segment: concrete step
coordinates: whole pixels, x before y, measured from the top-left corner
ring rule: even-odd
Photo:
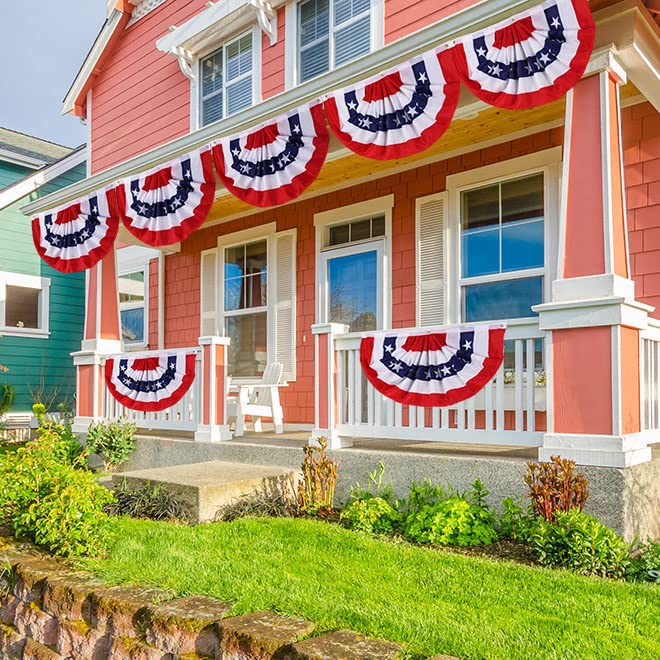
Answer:
[[[159,485],[179,499],[185,508],[190,522],[197,523],[213,521],[219,508],[223,507],[243,495],[276,483],[291,472],[290,468],[218,461],[205,462],[122,472],[111,475],[114,488],[125,481],[129,488],[137,488],[146,484]]]

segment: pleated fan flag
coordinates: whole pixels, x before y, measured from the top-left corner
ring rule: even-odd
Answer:
[[[450,406],[470,398],[482,389],[496,374],[503,362],[505,326],[499,325],[459,326],[441,329],[437,333],[429,330],[409,332],[394,330],[384,331],[363,338],[361,342],[361,366],[368,380],[382,395],[403,404],[427,407]]]
[[[266,124],[220,141],[213,149],[214,159],[218,175],[225,186],[236,197],[254,206],[267,207],[279,205],[296,198],[317,178],[327,155],[329,138],[325,123],[321,104],[305,105]]]
[[[107,359],[105,365],[105,379],[108,389],[114,398],[127,408],[145,412],[156,412],[164,410],[178,403],[190,388],[195,378],[196,353],[188,351],[175,351],[147,357],[113,356]]]
[[[461,39],[453,50],[457,69],[465,85],[480,99],[494,106],[512,109],[521,109],[539,106],[560,98],[580,80],[589,60],[594,44],[595,26],[587,0],[549,0],[540,5],[489,28]]]
[[[173,160],[165,165],[141,175],[126,178],[116,189],[121,217],[127,229],[142,242],[154,246],[168,245],[184,240],[193,232],[200,227],[208,215],[215,196],[215,179],[210,148],[204,148]]]
[[[326,115],[332,130],[343,144],[356,153],[370,158],[383,160],[405,157],[421,152],[429,147],[445,132],[451,121],[458,102],[460,82],[455,74],[455,65],[448,50],[430,52],[406,62],[367,80],[329,95],[325,102]]]
[[[40,214],[32,220],[32,230],[34,243],[37,251],[44,261],[57,270],[65,273],[76,272],[91,268],[109,252],[118,232],[119,220],[114,191],[109,189],[80,199],[57,210]]]

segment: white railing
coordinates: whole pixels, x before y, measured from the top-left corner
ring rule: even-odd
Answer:
[[[108,390],[104,380],[102,401],[103,405],[102,416],[106,419],[125,419],[136,424],[140,430],[161,430],[196,431],[201,421],[201,388],[202,368],[201,364],[202,354],[200,346],[184,350],[196,352],[196,374],[194,382],[188,391],[178,403],[164,411],[152,413],[132,410],[119,403]],[[157,356],[160,351],[149,351],[151,352],[131,353],[126,355],[131,358]]]
[[[509,322],[505,337],[505,362],[494,379],[474,397],[455,406],[439,408],[427,408],[403,405],[381,395],[366,380],[360,365],[360,333],[334,336],[337,362],[337,432],[339,436],[424,441],[439,441],[507,445],[541,446],[544,432],[549,426],[550,364],[546,334],[538,329],[538,324]]]
[[[660,430],[660,389],[659,385],[660,375],[660,322],[654,319],[648,318],[648,326],[641,334],[640,357],[640,379],[641,431]]]

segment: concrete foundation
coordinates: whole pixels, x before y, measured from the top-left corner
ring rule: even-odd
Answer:
[[[350,493],[350,486],[358,482],[366,485],[369,475],[382,461],[385,467],[385,481],[392,483],[396,497],[404,497],[411,482],[427,478],[435,483],[449,484],[459,489],[465,489],[479,477],[491,492],[490,503],[497,506],[504,498],[524,496],[527,491],[523,480],[528,460],[535,460],[528,450],[497,448],[479,450],[473,446],[463,451],[446,445],[442,448],[434,443],[398,446],[391,442],[372,443],[368,449],[359,446],[328,452],[338,464],[337,500],[346,501]],[[588,479],[590,495],[585,509],[628,539],[660,538],[660,451],[656,450],[653,461],[627,468],[580,467]],[[255,437],[220,443],[207,443],[147,436],[139,438],[137,450],[129,460],[125,469],[134,470],[217,461],[257,465],[273,465],[289,470],[299,468],[303,459],[301,438],[260,439]]]

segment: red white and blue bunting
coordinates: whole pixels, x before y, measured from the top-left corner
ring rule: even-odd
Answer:
[[[393,330],[382,332],[363,338],[361,344],[361,366],[368,380],[383,395],[402,404],[427,407],[450,406],[470,398],[478,392],[495,376],[503,361],[505,326],[499,325],[458,326],[437,332],[427,331],[410,333]]]
[[[40,255],[53,267],[68,272],[90,268],[110,250],[118,229],[117,213],[131,233],[148,245],[161,246],[183,241],[204,222],[214,201],[216,183],[212,165],[229,192],[242,201],[258,207],[278,206],[296,198],[317,178],[327,155],[329,139],[325,118],[340,141],[357,154],[376,159],[399,159],[424,151],[443,135],[456,109],[461,81],[480,99],[494,106],[510,109],[532,108],[556,100],[573,87],[583,75],[594,45],[595,26],[587,0],[549,0],[496,25],[416,57],[367,80],[329,94],[324,101],[307,104],[248,131],[228,137],[142,175],[127,178],[107,194],[105,189],[60,211],[44,213],[33,221],[34,240]]]
[[[330,95],[325,102],[325,110],[329,125],[341,142],[351,150],[363,156],[382,160],[406,157],[424,151],[440,138],[450,124],[458,102],[460,87],[449,52],[442,50],[437,52],[432,51],[402,64],[378,76]]]
[[[309,106],[304,106],[267,124],[223,140],[214,147],[214,159],[219,177],[228,190],[236,197],[254,206],[267,207],[283,204],[299,196],[317,177],[327,155],[329,138],[320,103]]]
[[[142,357],[133,357],[125,355],[109,357],[105,364],[105,379],[108,389],[114,398],[127,408],[145,412],[156,412],[164,410],[178,403],[192,385],[195,375],[196,353],[188,351],[165,352],[156,356]]]
[[[37,251],[43,260],[57,270],[65,273],[76,272],[91,268],[109,252],[118,232],[119,220],[113,191],[100,191],[95,194],[78,200],[58,210],[44,213],[32,219],[33,240]]]
[[[561,97],[578,82],[584,72],[593,48],[595,33],[595,26],[586,0],[548,0],[539,6],[480,32],[461,39],[453,51],[458,72],[466,86],[480,99],[494,106],[512,109],[531,108],[551,102]]]
[[[145,174],[125,179],[116,189],[121,217],[128,230],[141,241],[152,246],[168,245],[184,240],[201,225],[208,216],[215,195],[215,180],[210,149],[206,148],[187,154]]]

